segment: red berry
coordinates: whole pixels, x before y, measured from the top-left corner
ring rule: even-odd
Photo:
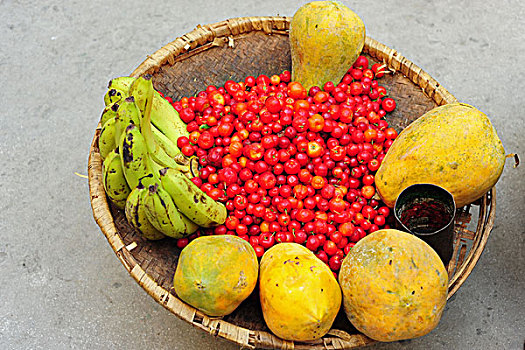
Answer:
[[[265,104],[266,107],[270,113],[280,113],[278,112],[282,109],[282,105],[280,100],[273,96],[270,96],[270,97],[266,99]]]
[[[257,257],[260,258],[264,255],[265,249],[261,246],[256,246],[254,247],[253,247]]]
[[[307,248],[314,252],[319,248],[320,243],[318,238],[316,237],[318,236],[309,236],[307,240],[306,241],[306,248]]]
[[[340,269],[342,262],[341,258],[339,256],[335,255],[334,255],[332,256],[331,256],[328,263],[331,270],[333,271],[337,271]]]
[[[182,249],[186,246],[187,246],[189,242],[188,238],[182,238],[177,240],[176,244],[178,248]]]
[[[324,243],[323,248],[323,249],[326,253],[327,254],[331,256],[335,254],[337,250],[338,249],[336,244],[332,241],[330,240],[328,240]]]
[[[368,59],[364,56],[360,55],[356,60],[353,65],[354,67],[362,69],[367,69],[369,64]]]
[[[382,101],[381,105],[383,109],[387,112],[392,112],[396,107],[396,103],[394,99],[390,98],[386,98]]]

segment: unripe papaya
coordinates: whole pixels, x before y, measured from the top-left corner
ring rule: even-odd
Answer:
[[[348,70],[356,60],[363,48],[365,39],[365,27],[363,21],[349,8],[337,1],[314,1],[304,5],[297,10],[290,23],[290,30],[289,35],[292,65],[292,80],[301,83],[307,90],[313,86],[322,87],[328,81],[338,84]]]
[[[453,103],[434,108],[417,119],[401,132],[392,144],[375,176],[378,193],[387,206],[393,207],[398,196],[407,186],[420,183],[428,183],[444,187],[452,194],[458,208],[471,203],[481,197],[496,184],[503,170],[506,157],[502,143],[488,117],[483,113],[470,105],[462,103]]]
[[[252,292],[256,286],[258,274],[258,261],[254,250],[249,243],[237,236],[227,235],[203,236],[192,241],[181,252],[174,277],[174,290],[180,299],[210,316],[225,316],[234,311]]]
[[[265,322],[272,332],[279,337],[286,340],[305,341],[319,339],[329,331],[340,308],[342,297],[340,288],[331,270],[309,250],[303,246],[296,243],[281,243],[267,250],[261,259],[259,284],[261,305]]]

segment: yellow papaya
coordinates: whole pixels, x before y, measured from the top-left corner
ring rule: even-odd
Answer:
[[[220,235],[216,236],[202,236],[192,241],[181,251],[173,282],[175,292],[180,299],[210,316],[225,316],[234,311],[252,292],[256,286],[258,275],[258,261],[254,250],[249,243],[237,236],[227,235]]]
[[[401,132],[392,144],[375,176],[378,193],[387,206],[393,207],[398,196],[406,187],[419,183],[428,183],[444,187],[453,195],[458,208],[473,202],[482,196],[496,184],[503,170],[505,159],[505,153],[502,143],[488,117],[476,108],[464,103],[453,103],[434,108],[417,119]]]
[[[301,83],[307,90],[313,86],[323,87],[326,82],[331,81],[335,84],[339,83],[343,76],[356,60],[363,48],[366,34],[364,24],[357,14],[338,1],[314,1],[304,5],[297,10],[290,23],[289,39],[290,43],[292,66],[292,80]]]
[[[376,231],[362,239],[352,248],[344,259],[339,274],[339,281],[343,294],[343,303],[346,314],[351,323],[362,333],[375,340],[387,342],[413,338],[425,335],[437,326],[445,306],[447,298],[448,276],[442,261],[434,250],[422,240],[408,233],[390,229]]]
[[[285,340],[304,341],[319,339],[329,331],[340,308],[342,297],[340,288],[331,270],[309,250],[303,246],[296,243],[282,243],[274,246],[266,251],[261,260],[259,281],[260,299],[264,319],[267,325],[274,334]]]

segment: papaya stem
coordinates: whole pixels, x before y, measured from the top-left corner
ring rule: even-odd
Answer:
[[[507,155],[506,154],[506,158],[514,158],[515,165],[514,163],[513,168],[517,168],[519,166],[520,162],[518,154],[514,153],[512,153]]]

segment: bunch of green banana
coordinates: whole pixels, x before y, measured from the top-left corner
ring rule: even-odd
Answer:
[[[119,209],[124,209],[128,222],[136,228],[146,239],[155,240],[166,237],[181,238],[192,234],[200,227],[211,227],[224,223],[227,213],[224,205],[213,200],[198,188],[190,179],[198,175],[198,163],[196,158],[186,158],[177,147],[177,139],[181,136],[188,136],[185,123],[181,120],[177,112],[154,88],[150,76],[136,78],[122,77],[111,80],[104,98],[106,105],[101,117],[102,130],[99,136],[99,149],[103,164],[103,175],[104,187],[109,198]]]
[[[181,136],[188,136],[185,123],[180,118],[176,110],[153,88],[150,76],[136,78],[130,77],[121,77],[110,80],[109,89],[104,98],[106,106],[101,118],[101,124],[104,125],[114,118],[113,122],[108,123],[103,137],[98,140],[102,158],[117,144],[124,129],[131,122],[140,128],[144,136],[153,161],[163,167],[173,167],[194,176],[187,165],[180,167],[180,159],[184,157],[177,146],[177,139]],[[144,115],[146,102],[148,102],[149,116]],[[109,143],[109,135],[114,135],[115,144]],[[153,96],[150,95],[153,89]]]

